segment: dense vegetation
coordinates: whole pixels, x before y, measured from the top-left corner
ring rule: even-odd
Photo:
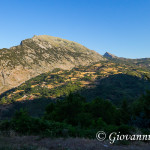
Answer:
[[[145,68],[134,67],[135,65],[124,64],[117,61],[103,61],[105,62],[96,63],[86,67],[81,66],[68,71],[59,69],[56,69],[52,72],[45,73],[27,81],[16,88],[4,93],[0,97],[1,119],[8,119],[0,122],[0,130],[4,132],[8,132],[12,130],[19,134],[38,135],[56,137],[61,136],[84,137],[95,138],[96,131],[102,130],[108,133],[116,131],[127,134],[128,133],[132,134],[140,131],[140,132],[149,134],[150,120],[150,92],[146,91],[150,88],[150,82],[146,79],[150,76],[150,72]]]
[[[17,111],[10,121],[5,120],[0,123],[0,130],[4,132],[12,130],[19,134],[32,135],[38,135],[56,137],[64,136],[83,137],[95,138],[96,131],[102,130],[106,132],[106,133],[110,133],[115,131],[127,134],[127,133],[136,132],[137,128],[142,132],[149,134],[148,129],[150,125],[150,115],[149,117],[150,111],[150,92],[147,92],[147,94],[143,96],[132,104],[128,105],[127,101],[125,100],[122,101],[122,105],[118,108],[109,101],[101,99],[102,98],[97,98],[90,102],[86,102],[85,98],[79,95],[75,94],[70,94],[63,100],[59,100],[55,102],[51,102],[46,108],[45,113],[42,117],[36,118],[29,116],[27,111],[22,109],[19,111]]]
[[[80,93],[84,96],[88,98],[87,99],[91,100],[93,96],[94,95],[100,97],[101,97],[104,99],[111,100],[114,104],[119,105],[120,105],[122,100],[126,98],[128,102],[131,102],[138,98],[143,94],[147,91],[146,90],[150,89],[150,85],[148,81],[142,79],[137,77],[138,76],[133,76],[125,74],[119,74],[115,75],[110,75],[109,77],[102,79],[100,83],[95,87],[90,89],[86,89]]]

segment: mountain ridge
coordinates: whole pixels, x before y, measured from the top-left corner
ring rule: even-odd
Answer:
[[[54,37],[45,35],[40,35],[42,36],[35,36],[29,39],[24,39],[26,40],[21,41],[20,45],[12,47],[9,49],[1,49],[0,52],[0,93],[2,93],[6,91],[19,85],[27,80],[40,74],[46,72],[51,71],[56,68],[67,69],[65,70],[71,69],[74,67],[81,65],[85,66],[90,64],[101,60],[105,60],[105,58],[96,52],[89,49],[75,42]]]
[[[150,70],[150,58],[141,58],[133,59],[129,58],[119,57],[115,55],[108,52],[107,52],[102,56],[110,60],[116,61],[118,63],[123,63],[137,66],[143,68],[144,67],[146,69]]]

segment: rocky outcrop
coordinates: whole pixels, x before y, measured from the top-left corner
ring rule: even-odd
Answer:
[[[112,58],[116,58],[118,57],[108,52],[106,52],[103,56],[107,58],[111,58],[112,60]]]
[[[101,55],[94,51],[90,50],[82,45],[79,44],[75,42],[70,41],[55,37],[44,35],[40,35],[42,36],[34,36],[33,38],[29,39],[23,40],[19,46],[12,47],[9,49],[1,49],[0,52],[0,93],[10,89],[19,85],[27,80],[45,72],[51,71],[56,68],[67,69],[65,70],[71,69],[80,65],[85,66],[86,66],[92,63],[97,62],[101,60],[106,60]]]

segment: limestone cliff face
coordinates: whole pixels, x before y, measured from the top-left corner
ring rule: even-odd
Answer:
[[[97,62],[101,60],[106,60],[101,55],[75,42],[70,41],[59,38],[54,37],[45,35],[40,35],[42,36],[34,36],[33,38],[29,39],[23,40],[19,46],[12,47],[9,49],[1,49],[0,52],[0,93],[1,93],[12,88],[17,86],[29,79],[38,75],[45,72],[51,71],[56,68],[66,69],[67,70],[80,65],[85,66],[90,64],[94,62]]]

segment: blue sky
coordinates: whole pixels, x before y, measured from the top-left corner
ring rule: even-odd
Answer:
[[[12,46],[20,44],[21,40],[28,38],[30,38],[34,35],[49,35],[59,37],[70,40],[75,41],[91,49],[103,54],[107,51],[115,55],[129,58],[133,58],[150,57],[150,0],[0,0],[0,48],[8,48]]]

